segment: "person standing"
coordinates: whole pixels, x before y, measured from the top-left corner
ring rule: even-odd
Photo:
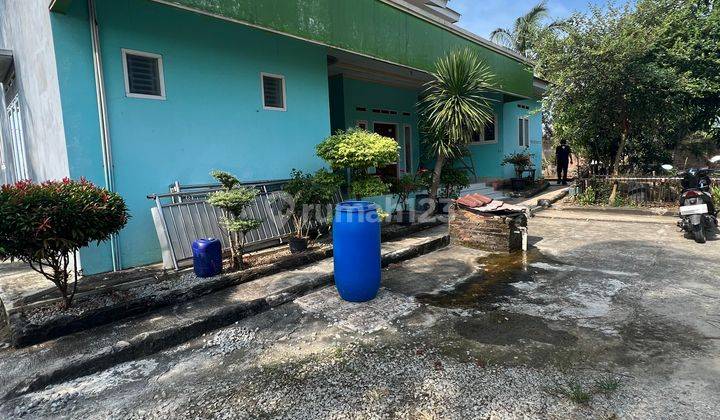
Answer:
[[[568,168],[569,164],[573,163],[571,148],[567,144],[566,140],[560,140],[560,145],[556,149],[557,177],[558,177],[557,184],[567,185],[567,180]]]

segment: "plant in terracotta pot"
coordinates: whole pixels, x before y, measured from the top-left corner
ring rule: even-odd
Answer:
[[[502,166],[513,165],[516,173],[516,178],[521,178],[524,171],[528,168],[532,166],[532,158],[534,155],[530,153],[526,148],[525,150],[505,155],[505,156],[501,163]]]
[[[289,240],[290,249],[292,253],[302,252],[307,249],[310,239],[311,228],[322,218],[332,214],[332,207],[336,193],[342,182],[339,176],[324,169],[319,170],[312,174],[293,169],[291,173],[291,178],[282,190],[287,194],[284,209],[291,217],[294,229],[294,234]]]
[[[403,225],[407,225],[412,223],[412,216],[413,212],[408,208],[408,201],[411,194],[417,190],[421,186],[416,177],[410,174],[405,174],[393,183],[391,189],[393,194],[397,199],[397,205],[393,216],[396,222]],[[400,211],[396,208],[400,206]]]

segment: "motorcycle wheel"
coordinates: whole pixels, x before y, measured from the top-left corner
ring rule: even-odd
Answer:
[[[693,226],[693,232],[694,238],[696,242],[702,244],[706,243],[706,238],[705,231],[702,225],[695,225],[697,226]]]

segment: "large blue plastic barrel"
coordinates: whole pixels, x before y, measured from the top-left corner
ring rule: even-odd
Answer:
[[[205,278],[214,276],[220,274],[222,270],[222,245],[220,240],[211,238],[209,239],[198,239],[192,243],[193,261],[194,272],[198,277]]]
[[[347,301],[356,302],[364,302],[372,299],[376,296],[380,286],[381,278],[381,225],[377,211],[377,207],[374,203],[359,201],[348,201],[337,205],[333,222],[334,268],[334,274],[336,286],[341,298]]]

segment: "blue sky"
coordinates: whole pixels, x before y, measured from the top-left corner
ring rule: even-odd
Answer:
[[[449,5],[463,15],[458,25],[485,38],[489,37],[489,33],[497,27],[510,28],[517,17],[525,13],[540,1],[538,0],[450,0]],[[555,19],[566,17],[576,11],[585,11],[590,3],[598,5],[605,5],[607,0],[549,0],[548,5],[551,17]]]

